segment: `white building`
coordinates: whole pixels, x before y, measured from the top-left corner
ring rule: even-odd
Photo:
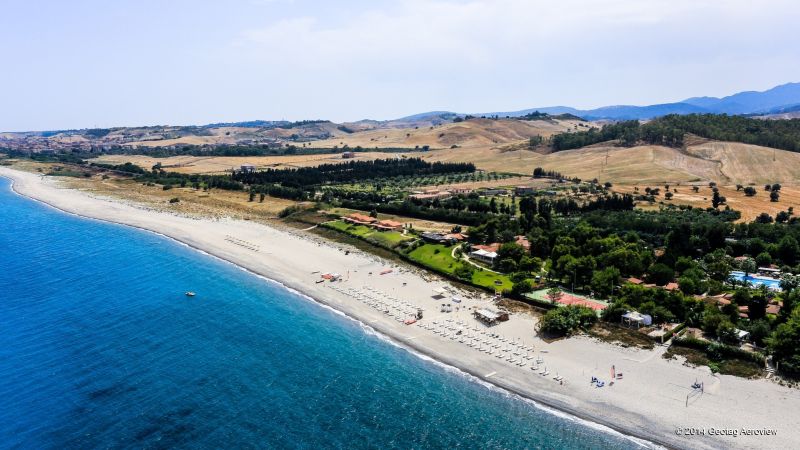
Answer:
[[[489,264],[493,264],[493,263],[497,256],[497,252],[492,252],[481,249],[470,252],[469,256],[476,259]]]

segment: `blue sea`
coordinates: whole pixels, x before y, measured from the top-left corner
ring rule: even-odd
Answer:
[[[370,332],[358,323],[271,282],[152,233],[68,215],[12,193],[8,180],[0,179],[0,448],[550,448],[573,449],[637,447],[633,440],[545,410],[420,357]],[[198,293],[193,299],[183,295],[188,289]]]

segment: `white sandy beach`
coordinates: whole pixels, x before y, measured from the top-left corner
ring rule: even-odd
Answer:
[[[63,188],[53,179],[0,166],[0,175],[12,178],[16,192],[47,203],[66,212],[155,231],[295,289],[366,324],[399,343],[484,380],[554,408],[669,447],[686,448],[800,448],[800,436],[794,433],[800,422],[800,392],[765,380],[747,380],[725,375],[715,376],[706,368],[693,368],[662,358],[663,346],[651,351],[623,348],[580,336],[548,344],[534,336],[535,319],[527,315],[513,315],[510,320],[489,329],[472,318],[470,308],[492,306],[487,297],[479,298],[462,293],[463,303],[433,299],[434,289],[450,287],[445,281],[426,281],[419,270],[388,263],[342,244],[331,243],[311,234],[281,230],[257,223],[228,219],[200,219],[165,213],[120,201],[98,198],[80,191]],[[412,326],[397,322],[419,307],[424,309],[424,318]],[[317,283],[321,273],[334,272],[343,275],[344,281]],[[460,307],[460,311],[441,313],[438,308],[443,301]],[[769,436],[742,436],[742,431],[775,430]],[[613,365],[624,377],[610,386],[609,374]],[[712,430],[735,430],[739,436],[712,436]],[[605,387],[597,388],[589,383],[592,375],[606,381]],[[693,392],[691,385],[696,380],[704,383],[704,393]],[[703,430],[705,435],[687,436],[688,430]],[[553,379],[558,375],[564,378],[564,385]],[[379,274],[390,267],[392,273]],[[538,374],[546,369],[548,376]]]

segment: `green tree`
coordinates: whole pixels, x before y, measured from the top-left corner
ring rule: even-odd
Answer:
[[[563,293],[561,289],[557,287],[553,287],[548,290],[546,294],[551,303],[555,304],[560,300],[563,295]]]
[[[471,282],[472,280],[475,269],[472,265],[462,263],[457,266],[452,274],[463,281]]]
[[[762,252],[756,256],[755,260],[758,267],[769,267],[772,263],[772,256],[767,252]]]
[[[730,321],[722,321],[718,326],[716,330],[716,335],[718,339],[722,342],[726,344],[733,345],[738,344],[739,340],[736,328]]]
[[[613,292],[613,288],[619,283],[620,277],[620,272],[617,268],[612,266],[594,272],[591,283],[592,290],[598,295],[602,297],[608,297]]]
[[[800,256],[800,245],[796,239],[792,236],[786,235],[779,241],[777,251],[778,256],[783,263],[789,265],[794,265],[798,260],[798,256]]]
[[[668,266],[662,263],[657,263],[652,265],[648,271],[648,277],[649,281],[659,286],[663,286],[673,280],[674,276],[674,270]]]
[[[746,273],[745,274],[746,276],[752,273],[756,272],[757,268],[756,261],[751,258],[747,258],[746,260],[742,261],[741,266],[741,270]]]
[[[512,293],[519,295],[530,292],[533,290],[530,280],[525,279],[514,283],[512,286]]]
[[[768,347],[773,354],[773,358],[781,372],[794,376],[800,376],[800,346],[797,345],[800,340],[800,309],[796,308],[787,322],[779,325],[767,341]]]
[[[582,306],[570,305],[568,306],[554,309],[547,312],[542,318],[540,325],[540,330],[545,333],[552,335],[559,336],[569,335],[578,330],[583,329],[587,329],[597,322],[597,315],[589,308]]]
[[[768,301],[766,297],[763,293],[759,292],[752,296],[749,303],[748,308],[748,316],[751,321],[762,319],[766,316],[766,309]]]
[[[771,330],[770,326],[768,321],[762,319],[758,320],[752,321],[748,329],[750,333],[750,337],[753,342],[760,346],[764,346],[768,337],[769,337]]]

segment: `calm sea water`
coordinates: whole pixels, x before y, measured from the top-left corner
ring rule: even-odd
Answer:
[[[224,447],[319,448],[633,448],[629,440],[550,413],[418,357],[371,334],[355,322],[251,274],[150,233],[70,216],[13,194],[6,179],[0,180],[0,448],[220,448]],[[191,299],[183,295],[191,289],[199,294]]]

